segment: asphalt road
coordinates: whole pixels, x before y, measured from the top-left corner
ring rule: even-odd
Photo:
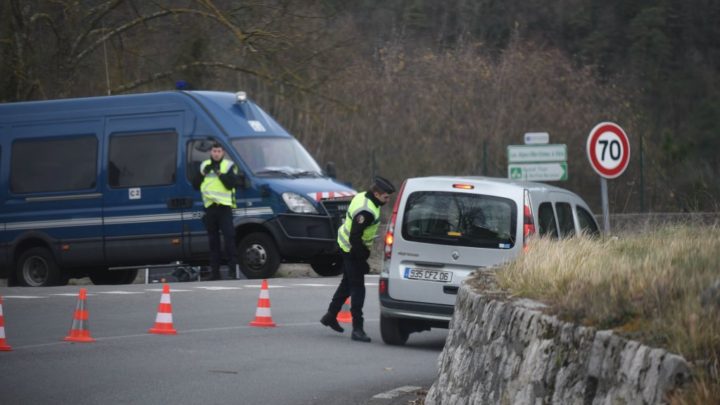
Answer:
[[[372,396],[403,386],[429,386],[436,376],[437,360],[448,332],[439,330],[411,335],[406,347],[386,346],[380,339],[378,323],[377,276],[371,276],[367,278],[366,330],[373,340],[370,344],[350,341],[348,329],[341,335],[318,323],[339,280],[335,278],[278,278],[269,280],[272,318],[277,328],[260,328],[247,326],[255,317],[260,288],[259,280],[171,283],[173,324],[179,335],[167,336],[148,334],[148,329],[154,325],[161,293],[161,285],[87,286],[88,325],[94,343],[72,343],[61,341],[69,332],[80,286],[41,288],[1,287],[7,343],[15,350],[0,353],[0,404],[66,403],[77,404],[117,403],[234,404],[352,404],[382,403]]]

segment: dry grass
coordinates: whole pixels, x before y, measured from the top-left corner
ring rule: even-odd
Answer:
[[[720,399],[720,386],[717,371],[720,354],[720,237],[720,227],[705,227],[674,226],[662,228],[652,233],[600,240],[585,238],[556,241],[540,238],[531,242],[526,253],[497,272],[498,285],[513,295],[531,298],[544,302],[562,319],[603,329],[612,329],[628,337],[681,354],[695,365],[696,383],[676,399],[676,403],[717,403]]]

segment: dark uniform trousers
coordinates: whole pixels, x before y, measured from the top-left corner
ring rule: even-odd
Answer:
[[[225,244],[225,252],[228,256],[228,264],[230,273],[233,277],[236,271],[237,259],[237,254],[235,242],[235,232],[233,224],[232,207],[224,205],[214,204],[206,208],[205,213],[205,224],[208,232],[208,236],[210,252],[210,265],[213,272],[218,271],[221,263],[221,247],[220,232],[222,232]]]
[[[364,276],[367,272],[368,266],[366,262],[354,259],[350,253],[342,253],[343,275],[342,279],[334,295],[328,308],[329,313],[337,316],[347,298],[351,297],[351,313],[353,321],[353,329],[363,329],[363,308],[366,292],[364,280]]]

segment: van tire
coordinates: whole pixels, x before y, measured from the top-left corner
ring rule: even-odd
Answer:
[[[386,344],[400,346],[404,345],[408,341],[409,334],[402,326],[401,319],[389,317],[381,314],[380,319],[380,323],[381,337]]]
[[[335,276],[343,273],[343,269],[342,258],[340,255],[319,255],[314,257],[310,259],[310,264],[313,270],[319,275],[325,277]]]
[[[280,264],[280,258],[278,249],[275,244],[274,240],[268,234],[261,232],[254,232],[243,237],[238,244],[238,251],[240,268],[244,275],[249,279],[259,279],[270,278],[274,276],[278,269]]]
[[[52,253],[48,248],[42,247],[35,247],[27,250],[22,253],[17,261],[16,272],[17,279],[20,285],[33,287],[48,286],[52,286],[60,284],[62,278],[61,272]]]
[[[137,275],[138,271],[137,269],[131,270],[118,270],[96,269],[87,274],[94,285],[114,285],[129,284],[133,283]]]

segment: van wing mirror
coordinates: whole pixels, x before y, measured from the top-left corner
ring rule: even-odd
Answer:
[[[334,162],[327,162],[325,172],[328,177],[332,178],[336,178],[336,168]]]

